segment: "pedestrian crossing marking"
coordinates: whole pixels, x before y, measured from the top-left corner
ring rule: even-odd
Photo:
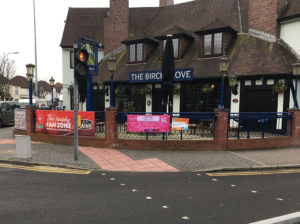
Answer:
[[[47,166],[25,166],[9,164],[0,164],[0,167],[4,168],[17,169],[33,171],[42,172],[57,173],[70,174],[87,175],[91,173],[91,171],[87,170],[72,169],[55,167]]]
[[[270,175],[287,174],[300,173],[300,169],[290,169],[288,170],[282,170],[264,171],[251,171],[233,172],[224,172],[210,173],[206,173],[207,176],[215,177],[226,176],[244,176],[261,175]]]

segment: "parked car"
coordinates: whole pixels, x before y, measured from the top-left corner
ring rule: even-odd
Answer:
[[[1,102],[0,100],[0,128],[4,125],[14,124],[14,106],[11,106],[9,102]]]

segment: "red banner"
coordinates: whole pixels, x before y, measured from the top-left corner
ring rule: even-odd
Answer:
[[[44,110],[36,110],[36,122],[35,126],[36,128],[36,132],[54,134],[69,134],[67,133],[73,134],[74,130],[74,111],[66,111]],[[95,130],[95,112],[78,112],[78,131],[79,135],[94,136]]]

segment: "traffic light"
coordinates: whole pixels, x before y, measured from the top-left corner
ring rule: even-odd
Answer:
[[[84,49],[76,48],[74,50],[74,78],[77,80],[78,88],[80,96],[80,101],[83,102],[85,101],[87,90],[87,76],[89,72],[89,69],[87,63],[89,56],[88,52]]]

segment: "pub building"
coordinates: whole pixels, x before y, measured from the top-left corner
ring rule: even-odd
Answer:
[[[110,8],[103,10],[103,18],[98,18],[99,22],[95,24],[94,29],[101,29],[96,32],[90,32],[89,37],[103,43],[104,55],[98,66],[99,74],[93,77],[93,111],[103,111],[112,104],[120,111],[127,112],[163,112],[162,97],[162,57],[167,35],[172,35],[175,63],[175,71],[173,85],[173,94],[169,108],[169,112],[210,112],[221,106],[221,87],[222,77],[225,81],[224,90],[224,108],[228,108],[232,112],[283,112],[294,105],[293,97],[295,83],[293,73],[293,65],[297,60],[297,55],[290,46],[280,39],[280,24],[278,20],[282,14],[289,10],[289,1],[279,0],[200,0],[174,5],[172,1],[160,0],[160,7],[134,8],[128,8],[128,0],[110,0]],[[111,57],[116,58],[116,68],[113,72],[108,70],[108,62]],[[225,58],[228,60],[228,70],[220,72],[220,61]],[[69,13],[62,42],[68,31],[68,20],[76,20],[76,14]],[[110,98],[110,88],[111,78],[113,81],[114,97]],[[82,24],[82,35],[89,31]],[[72,34],[75,41],[77,31]],[[279,91],[276,87],[282,87]]]

